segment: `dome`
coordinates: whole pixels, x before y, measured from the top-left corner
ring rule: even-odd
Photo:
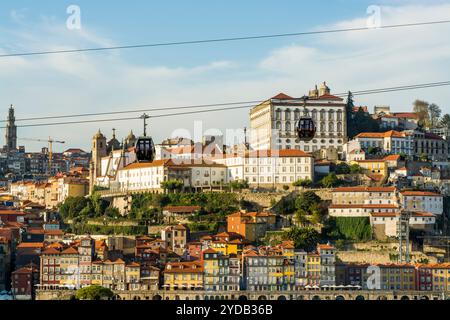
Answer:
[[[100,128],[97,133],[94,135],[93,139],[103,139],[105,138],[103,134],[101,133]]]

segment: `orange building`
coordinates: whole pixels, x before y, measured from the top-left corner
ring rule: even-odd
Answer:
[[[264,212],[260,213],[256,212],[247,213],[239,212],[228,216],[227,221],[227,229],[229,233],[235,233],[239,234],[249,240],[253,242],[265,236],[266,232],[269,231],[274,230],[276,226],[276,215],[269,213]]]

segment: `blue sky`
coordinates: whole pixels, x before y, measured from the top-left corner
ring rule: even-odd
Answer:
[[[10,103],[17,107],[17,117],[128,109],[144,106],[165,107],[181,105],[264,99],[281,92],[300,97],[317,83],[327,81],[334,92],[448,80],[450,46],[447,37],[450,25],[432,27],[388,31],[372,30],[360,33],[301,37],[177,47],[167,47],[55,56],[0,59],[0,117],[4,118]],[[380,5],[382,24],[391,24],[446,19],[450,18],[450,1],[413,1],[401,0],[376,2],[356,0],[312,1],[285,0],[221,1],[202,0],[192,1],[39,1],[1,0],[0,5],[0,53],[5,53],[174,41],[236,36],[293,32],[334,28],[364,26],[367,18],[366,10],[369,5]],[[191,131],[195,120],[203,121],[203,128],[233,129],[248,126],[248,111],[238,111],[159,120],[152,123],[152,133],[157,140],[170,136],[175,129],[185,128]],[[122,137],[132,128],[139,132],[140,122],[25,129],[19,129],[19,136],[43,138],[50,135],[68,141],[68,146],[89,148],[91,135],[100,128],[108,134],[115,126]],[[356,102],[372,107],[377,104],[390,105],[396,110],[409,110],[414,99],[422,98],[439,104],[449,113],[450,97],[448,88],[362,97]],[[67,7],[73,3],[81,8],[82,30],[68,30],[65,25]],[[39,150],[40,144],[26,144],[30,149]]]

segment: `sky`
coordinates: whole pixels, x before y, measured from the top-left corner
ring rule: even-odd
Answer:
[[[449,80],[450,60],[450,24],[387,30],[378,29],[357,32],[222,43],[137,49],[57,55],[0,58],[0,118],[5,120],[10,104],[15,106],[17,118],[154,108],[268,99],[280,92],[299,97],[325,80],[334,93]],[[136,1],[77,0],[65,1],[1,0],[0,5],[0,54],[191,40],[311,31],[339,28],[365,27],[369,18],[368,7],[374,5],[380,8],[380,23],[385,25],[450,19],[450,1],[396,0],[392,1],[340,0],[314,1],[286,0],[198,0]],[[67,141],[65,145],[54,146],[57,152],[74,146],[89,150],[92,136],[100,129],[109,139],[114,127],[120,140],[132,130],[138,135],[142,133],[142,123],[138,120],[18,129],[19,138],[55,139]],[[195,136],[213,133],[210,129],[237,129],[249,126],[249,110],[223,112],[156,119],[151,120],[149,130],[156,142],[186,130],[193,135],[199,123]],[[410,111],[414,100],[421,99],[438,104],[445,112],[450,113],[450,88],[443,87],[357,97],[356,104],[370,106],[389,104],[394,111]],[[72,5],[80,7],[81,29],[67,29],[67,8]],[[39,151],[44,144],[18,140],[30,151]],[[126,114],[132,118],[138,114]]]

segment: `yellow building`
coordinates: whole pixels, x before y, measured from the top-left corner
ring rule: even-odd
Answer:
[[[125,275],[126,279],[125,279],[128,289],[129,290],[133,291],[134,290],[139,290],[140,288],[140,278],[141,267],[139,263],[134,262],[125,266]]]
[[[381,270],[381,290],[415,290],[416,286],[415,275],[415,266],[407,264],[386,264],[382,265],[378,265]]]
[[[432,286],[434,291],[450,291],[450,263],[448,263],[444,264],[434,265],[430,266],[431,270],[432,282]]]
[[[240,255],[246,245],[250,244],[250,241],[244,239],[242,235],[235,233],[224,232],[211,237],[211,241],[207,243],[207,246],[211,248],[225,256],[234,255]]]
[[[361,167],[362,171],[362,173],[370,175],[380,176],[384,177],[383,178],[388,176],[388,167],[387,162],[383,159],[374,159],[370,160],[361,160],[352,162],[352,164],[357,164]]]
[[[195,261],[193,262],[189,262],[167,263],[165,268],[164,275],[164,287],[168,290],[199,289],[204,288],[203,269],[204,270],[202,262]]]
[[[103,286],[104,284],[103,278],[104,280],[103,272],[104,274],[103,268],[104,264],[103,261],[96,261],[92,263],[92,278],[91,276],[92,285],[96,285]]]
[[[321,258],[319,253],[311,253],[307,254],[306,264],[307,284],[311,286],[318,286],[320,285],[321,273]]]

